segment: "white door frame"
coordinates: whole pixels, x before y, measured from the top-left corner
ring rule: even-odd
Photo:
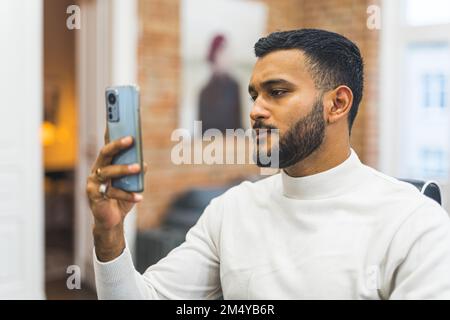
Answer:
[[[92,217],[88,205],[85,191],[86,179],[94,160],[103,144],[105,126],[104,93],[105,88],[110,85],[117,85],[137,82],[137,65],[138,23],[137,0],[80,0],[81,16],[81,28],[77,33],[76,43],[77,53],[77,73],[79,116],[79,160],[76,172],[75,219],[75,262],[81,269],[83,281],[93,288],[95,284],[92,262],[93,245],[92,232]],[[134,241],[136,233],[136,212],[131,212],[127,217],[125,223],[125,233],[130,250],[134,253]]]

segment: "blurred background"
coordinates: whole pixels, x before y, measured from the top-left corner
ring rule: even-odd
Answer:
[[[364,57],[366,82],[363,100],[352,133],[352,145],[364,163],[395,177],[437,181],[443,193],[443,206],[449,211],[450,119],[449,105],[450,67],[450,2],[444,0],[64,0],[5,0],[0,3],[0,90],[2,98],[0,137],[0,299],[96,299],[92,265],[92,223],[85,195],[86,178],[101,146],[105,127],[104,88],[109,85],[137,83],[141,90],[141,111],[145,160],[150,165],[146,178],[144,201],[127,217],[126,234],[138,270],[142,272],[183,241],[185,233],[196,221],[210,200],[241,181],[261,179],[260,170],[255,165],[176,165],[171,160],[171,149],[179,142],[171,140],[172,131],[180,127],[190,130],[198,141],[207,128],[248,128],[251,103],[246,90],[254,61],[253,46],[258,38],[274,31],[301,28],[319,28],[341,33],[357,43]],[[194,120],[203,120],[202,131],[194,132]]]

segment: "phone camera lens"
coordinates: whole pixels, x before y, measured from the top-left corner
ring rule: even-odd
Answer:
[[[109,119],[112,120],[113,119],[113,115],[111,114],[109,114]]]
[[[110,112],[112,112],[112,107],[109,107],[108,110]]]
[[[112,93],[111,92],[108,96],[108,100],[110,104],[115,104],[116,102],[116,96]]]

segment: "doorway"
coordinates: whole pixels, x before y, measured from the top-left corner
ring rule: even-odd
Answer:
[[[44,0],[44,121],[42,127],[42,141],[44,157],[45,180],[46,292],[48,299],[96,299],[92,259],[93,248],[92,229],[92,218],[87,202],[85,191],[86,179],[90,172],[90,168],[103,144],[105,124],[104,91],[107,86],[134,83],[137,77],[137,31],[138,19],[137,0],[79,0],[75,3],[80,7],[81,29],[70,30],[66,27],[67,9],[74,2],[66,0]],[[81,289],[68,290],[66,283],[68,277],[67,268],[72,265],[77,266],[81,273]],[[129,214],[125,224],[128,245],[133,253],[135,231],[135,214]]]
[[[91,299],[95,298],[95,291],[83,284],[79,290],[68,290],[66,283],[68,275],[67,268],[75,263],[75,174],[78,161],[78,109],[76,95],[76,49],[75,44],[76,30],[69,30],[66,26],[67,8],[74,3],[69,0],[45,0],[43,9],[44,21],[44,80],[42,138],[44,171],[45,215],[45,281],[46,295],[48,299],[72,299],[76,298]]]

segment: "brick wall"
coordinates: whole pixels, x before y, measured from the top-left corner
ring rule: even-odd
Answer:
[[[352,144],[354,148],[360,156],[362,161],[369,165],[376,167],[378,158],[377,106],[378,98],[378,59],[379,31],[375,30],[369,30],[367,27],[367,7],[372,4],[380,5],[379,0],[322,0],[318,1],[308,0],[303,1],[303,19],[302,26],[308,28],[322,28],[342,34],[356,43],[360,49],[365,63],[365,87],[364,94],[352,132]]]
[[[172,147],[177,143],[170,140],[172,131],[177,128],[181,70],[179,20],[180,0],[139,0],[140,33],[139,44],[139,84],[143,88],[141,97],[144,147],[144,156],[149,165],[149,171],[146,178],[145,201],[138,206],[138,226],[140,230],[157,226],[161,221],[169,203],[177,194],[193,186],[214,186],[242,179],[260,172],[256,166],[218,165],[213,166],[203,165],[188,165],[178,166],[171,163],[170,158]],[[377,61],[378,32],[366,29],[366,7],[374,1],[355,0],[264,0],[268,7],[268,32],[305,27],[317,27],[339,32],[354,40],[360,47],[366,62],[366,76],[367,82],[364,99],[353,132],[352,143],[364,162],[376,166],[377,152],[376,125]]]

